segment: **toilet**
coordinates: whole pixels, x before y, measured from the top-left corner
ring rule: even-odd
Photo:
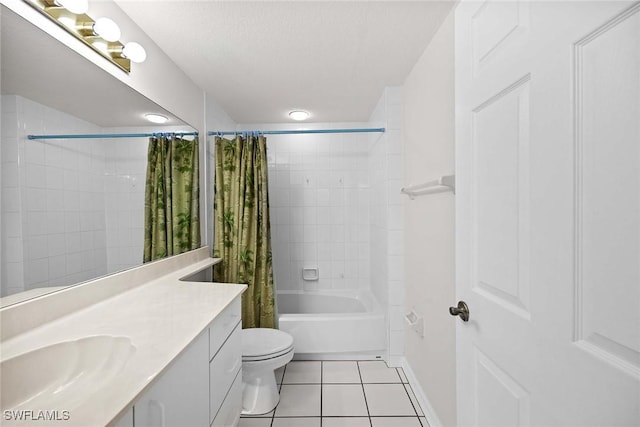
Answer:
[[[242,370],[243,392],[243,409],[241,413],[254,415],[265,414],[273,410],[279,402],[279,394],[274,371],[292,360],[294,353],[294,346],[293,337],[289,334],[280,330],[265,328],[242,329]]]

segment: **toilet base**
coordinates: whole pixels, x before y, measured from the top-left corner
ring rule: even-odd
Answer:
[[[254,372],[254,375],[248,374],[243,370],[243,405],[242,415],[262,415],[270,412],[277,406],[280,398],[274,371],[261,372]]]
[[[278,404],[280,399],[279,392],[275,377],[275,370],[279,369],[292,360],[294,353],[293,337],[286,333],[275,329],[263,328],[251,328],[242,330],[242,337],[243,341],[242,356],[243,405],[242,415],[262,415],[273,411]]]

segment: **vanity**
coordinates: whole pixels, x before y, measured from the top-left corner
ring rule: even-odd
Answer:
[[[1,334],[0,402],[2,409],[2,425],[131,426],[232,426],[237,424],[242,406],[241,319],[240,298],[247,285],[191,281],[194,274],[208,269],[221,260],[208,257],[209,249],[206,247],[5,307],[0,310]]]
[[[205,132],[203,93],[112,1],[92,2],[96,12],[117,19],[128,40],[137,40],[149,47],[149,61],[124,72],[23,1],[0,1],[2,74],[0,152],[2,170],[0,220],[2,247],[0,264],[0,342],[0,426],[228,426],[237,424],[241,408],[240,297],[246,285],[206,283],[196,276],[216,263],[207,247],[142,265],[145,174],[148,132]],[[45,141],[28,139],[29,134],[91,134],[97,138],[58,138]],[[171,119],[168,125],[150,125],[139,112],[159,113]],[[201,207],[205,205],[207,188],[202,175]],[[201,236],[213,234],[201,221]],[[200,159],[206,159],[205,144],[201,144]],[[135,132],[135,137],[120,138]]]

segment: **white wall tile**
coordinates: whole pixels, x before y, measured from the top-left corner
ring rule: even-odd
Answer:
[[[401,306],[391,305],[389,307],[389,313],[390,331],[404,331],[404,320],[405,310],[404,305]]]
[[[388,257],[388,279],[395,281],[400,281],[404,280],[404,264],[403,266],[404,258],[400,256],[393,255]]]
[[[18,162],[2,162],[2,185],[4,188],[13,187],[18,187],[20,183],[19,184],[19,179]]]
[[[400,356],[404,355],[404,340],[405,332],[402,330],[395,330],[390,332],[389,337],[389,354],[396,356]]]
[[[346,251],[345,243],[349,237],[355,245],[359,237],[356,225],[368,221],[368,197],[360,195],[359,185],[368,186],[367,153],[362,148],[367,146],[366,136],[359,135],[345,137],[337,135],[333,138],[313,135],[297,136],[270,136],[270,143],[276,152],[275,164],[270,165],[270,174],[277,176],[278,185],[271,188],[272,192],[279,193],[288,192],[290,196],[289,239],[289,255],[292,260],[288,280],[295,282],[300,281],[299,263],[314,261],[322,264],[321,280],[313,285],[313,289],[346,288],[358,289],[360,272],[357,262],[357,246]],[[274,262],[284,268],[277,258],[286,256],[286,250],[282,245],[274,246]],[[283,174],[276,167],[285,163],[288,167],[288,182]],[[282,289],[296,287],[280,280],[277,287]],[[271,209],[272,216],[281,216],[273,203]],[[310,284],[299,282],[301,289],[310,289]],[[278,230],[287,225],[284,221],[279,221]],[[354,264],[348,268],[344,266],[353,259]],[[362,211],[367,213],[365,219],[360,215]],[[272,195],[278,200],[283,200],[280,196]],[[360,166],[365,172],[358,172]],[[280,156],[281,151],[287,156]],[[286,275],[281,271],[280,276]]]
[[[7,237],[5,245],[5,249],[6,253],[5,258],[7,263],[16,262],[22,262],[23,258],[23,242],[21,237]]]
[[[49,263],[48,258],[42,258],[38,259],[25,261],[24,266],[25,288],[29,289],[35,287],[35,285],[45,283],[45,285],[47,281],[49,276]]]
[[[7,281],[10,287],[14,288],[14,290],[21,291],[23,290],[24,282],[24,277],[23,262],[7,262],[5,267],[6,269],[6,275]]]

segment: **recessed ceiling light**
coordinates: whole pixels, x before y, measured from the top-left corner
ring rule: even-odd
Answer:
[[[157,114],[147,113],[149,114],[145,114],[145,118],[149,121],[154,123],[161,124],[166,123],[169,119],[165,116]]]
[[[310,113],[306,111],[300,110],[296,110],[289,112],[288,116],[294,120],[300,121],[308,119],[310,117]]]

